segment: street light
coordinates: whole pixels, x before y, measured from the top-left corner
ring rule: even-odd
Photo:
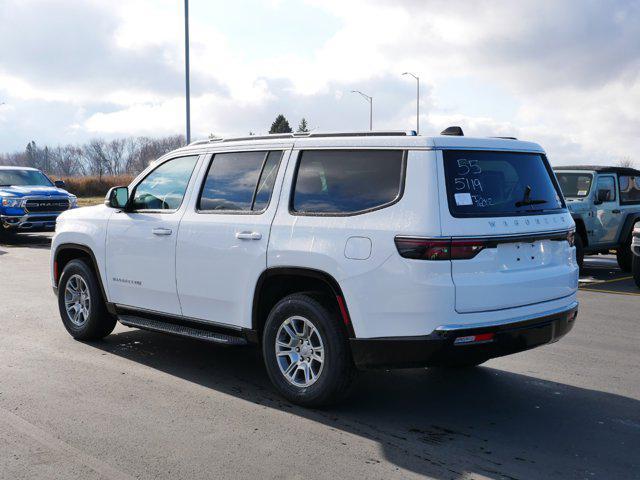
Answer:
[[[373,97],[367,95],[357,90],[352,90],[351,93],[356,93],[360,95],[366,99],[369,103],[370,109],[369,122],[370,126],[370,130],[372,130],[372,107]]]
[[[189,31],[188,8],[188,0],[185,0],[185,77],[186,99],[186,142],[188,145],[191,141],[190,109],[190,77],[189,54]]]
[[[419,113],[420,91],[420,80],[418,76],[410,72],[405,72],[401,75],[409,75],[416,79],[417,83],[417,88],[416,109],[416,133],[419,134]]]

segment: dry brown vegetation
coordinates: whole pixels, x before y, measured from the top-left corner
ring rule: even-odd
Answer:
[[[102,176],[102,179],[98,176],[65,177],[55,178],[65,181],[66,189],[71,193],[79,197],[104,197],[109,189],[114,186],[127,185],[132,181],[133,176],[124,174],[115,176]]]

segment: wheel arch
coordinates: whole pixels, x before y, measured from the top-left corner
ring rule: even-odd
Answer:
[[[67,264],[71,261],[77,259],[82,259],[87,260],[89,265],[93,270],[95,274],[104,300],[108,311],[113,314],[113,307],[107,300],[106,290],[104,286],[100,270],[94,253],[92,249],[86,245],[74,243],[66,243],[57,245],[54,256],[54,284],[57,289],[61,274]]]
[[[344,295],[340,286],[333,276],[323,271],[310,268],[294,267],[273,267],[265,270],[260,276],[255,287],[252,306],[252,328],[260,337],[267,317],[275,303],[285,296],[290,294],[311,291],[317,291],[331,295],[332,307],[342,320],[341,324],[349,338],[355,338],[355,334]]]
[[[619,245],[623,245],[626,241],[630,239],[635,223],[640,222],[640,212],[629,212],[626,217],[618,240]]]

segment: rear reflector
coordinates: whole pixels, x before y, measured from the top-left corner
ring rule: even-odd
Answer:
[[[346,308],[343,297],[339,295],[336,296],[342,318],[345,325],[345,326],[349,326],[350,322],[350,319],[347,311]]]
[[[486,333],[482,334],[466,336],[459,337],[454,340],[454,345],[465,345],[472,344],[485,343],[493,341],[494,333]]]

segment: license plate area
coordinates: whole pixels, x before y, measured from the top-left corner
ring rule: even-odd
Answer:
[[[524,242],[504,243],[498,245],[498,257],[502,264],[502,268],[508,270],[513,270],[526,269],[538,267],[544,264],[545,251],[543,242],[539,241],[533,242]]]

